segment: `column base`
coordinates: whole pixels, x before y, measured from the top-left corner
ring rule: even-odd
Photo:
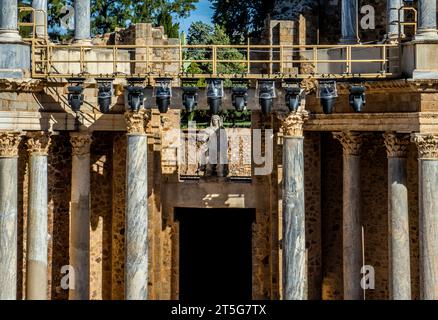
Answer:
[[[75,39],[72,44],[74,45],[81,46],[81,45],[86,46],[93,45],[92,40],[93,39]]]
[[[18,31],[10,30],[0,30],[0,43],[22,43],[23,41]]]
[[[438,31],[435,29],[425,29],[421,30],[418,30],[416,36],[415,34],[414,40],[438,40]]]

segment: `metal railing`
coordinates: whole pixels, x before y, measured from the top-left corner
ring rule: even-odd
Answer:
[[[399,36],[399,40],[401,40],[404,35],[403,32],[405,26],[412,26],[414,29],[414,34],[418,33],[417,32],[418,16],[418,12],[414,7],[406,6],[402,6],[398,11],[398,23],[399,33],[398,31]],[[403,17],[405,16],[405,12],[412,12],[414,20],[412,21],[404,21]]]
[[[19,28],[30,28],[30,35],[24,39],[32,44],[32,78],[71,78],[82,77],[89,78],[110,77],[114,78],[141,77],[152,79],[159,77],[180,77],[209,78],[213,77],[257,79],[262,78],[336,78],[384,78],[397,77],[401,75],[400,56],[400,46],[396,44],[325,45],[231,45],[99,45],[53,44],[48,41],[46,19],[47,12],[29,7],[19,7],[20,12],[29,12],[31,16],[30,22],[19,21]],[[44,25],[37,25],[35,17],[38,13],[43,14]]]
[[[62,45],[32,43],[33,78],[68,78],[81,76],[86,78],[107,77],[122,78],[135,76],[149,78],[164,77],[182,77],[205,78],[215,77],[228,78],[245,78],[249,79],[262,78],[347,78],[355,77],[374,78],[397,77],[400,73],[400,48],[398,44],[337,45],[146,45]]]
[[[48,33],[47,35],[48,30],[47,23],[47,13],[45,10],[35,9],[32,7],[22,6],[18,7],[19,13],[19,17],[18,26],[20,30],[26,30],[26,28],[30,28],[29,35],[28,37],[23,37],[23,41],[29,42],[40,41],[44,41],[48,39]],[[43,24],[37,24],[35,17],[36,14],[40,14],[44,17],[43,19]],[[27,16],[27,17],[31,18],[26,22],[20,20]],[[21,14],[24,13],[24,15]]]

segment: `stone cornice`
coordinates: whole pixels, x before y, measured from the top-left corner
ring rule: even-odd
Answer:
[[[70,135],[70,140],[72,147],[72,154],[75,155],[85,155],[90,153],[90,148],[92,140],[92,133],[87,131],[85,132],[71,132]]]
[[[2,131],[4,132],[0,132],[0,158],[18,157],[19,145],[21,141],[22,137],[22,133],[20,132],[12,132]]]
[[[129,134],[136,135],[134,134],[141,135],[146,134],[147,130],[147,127],[151,118],[150,114],[144,110],[143,109],[136,112],[132,111],[126,111],[124,115],[127,127],[127,133]]]
[[[296,112],[292,112],[285,115],[278,113],[277,112],[277,116],[281,121],[283,133],[283,137],[303,137],[303,126],[305,122],[309,116],[307,111],[303,110]]]
[[[386,146],[387,154],[388,158],[406,158],[408,153],[408,149],[410,142],[410,136],[405,134],[406,135],[402,135],[392,132],[388,132],[383,134],[385,146]]]
[[[27,134],[28,138],[27,140],[28,152],[32,155],[48,155],[48,151],[51,143],[50,135],[48,132],[40,131],[35,131],[33,132],[28,132]]]
[[[420,159],[425,159],[425,160],[429,159],[438,160],[438,135],[414,133],[411,137],[412,142],[414,142],[417,146]]]
[[[360,156],[363,143],[363,134],[359,132],[344,131],[342,132],[335,132],[333,133],[333,137],[338,140],[341,144],[343,148],[343,151],[344,155],[351,155]]]

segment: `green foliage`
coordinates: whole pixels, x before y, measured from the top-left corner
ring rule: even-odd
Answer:
[[[212,26],[200,21],[198,21],[191,24],[188,31],[187,42],[190,45],[230,45],[231,41],[224,28],[218,25]],[[246,71],[245,63],[237,62],[223,62],[217,64],[217,73],[222,74],[240,74]],[[242,52],[235,48],[218,48],[217,57],[218,60],[246,60],[245,51]],[[212,60],[212,51],[208,48],[197,48],[185,52],[185,59],[190,60]],[[193,62],[188,65],[185,71],[192,74],[206,74],[213,72],[211,63],[197,62]]]
[[[274,1],[270,0],[212,0],[213,8],[214,9],[213,22],[220,25],[224,28],[227,35],[229,36],[233,43],[244,43],[249,36],[259,36],[264,26],[264,21],[273,8]]]
[[[194,9],[198,0],[145,0],[141,1],[125,0],[91,0],[91,12],[92,34],[103,34],[109,32],[113,32],[116,27],[126,27],[133,23],[148,22],[152,23],[156,25],[162,24],[170,37],[178,37],[179,25],[173,22],[172,17],[176,17],[183,18],[188,16],[190,12]],[[62,7],[66,5],[74,5],[74,0],[52,0],[48,2],[48,12],[49,10],[48,22],[51,38],[60,40],[71,37],[74,32],[68,32],[64,35],[61,31],[60,20],[65,15],[61,13]]]

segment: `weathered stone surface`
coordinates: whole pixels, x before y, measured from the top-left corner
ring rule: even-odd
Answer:
[[[344,300],[360,300],[364,297],[360,284],[361,278],[362,256],[362,240],[361,217],[361,194],[360,171],[360,158],[362,143],[362,136],[358,133],[346,132],[333,134],[342,144],[344,153],[343,162],[343,256],[344,278]]]
[[[389,236],[389,289],[390,299],[397,300],[411,300],[411,282],[410,259],[409,214],[407,183],[407,149],[409,145],[409,136],[400,137],[393,133],[387,133],[384,135],[388,156],[388,203],[389,227],[388,232]]]
[[[69,298],[72,300],[88,300],[90,291],[89,287],[90,257],[90,156],[91,134],[88,132],[76,132],[71,134],[72,154],[72,176],[71,199],[71,214],[70,253],[70,265],[74,268],[75,278],[75,282],[74,289],[70,288]]]
[[[75,15],[74,13],[75,25],[75,33],[74,37],[76,41],[91,40],[91,23],[90,25],[91,15],[90,0],[76,0],[74,3]]]
[[[148,233],[147,180],[147,136],[143,134],[128,134],[127,148],[126,207],[126,230],[125,285],[125,299],[130,300],[146,300],[148,296]]]

